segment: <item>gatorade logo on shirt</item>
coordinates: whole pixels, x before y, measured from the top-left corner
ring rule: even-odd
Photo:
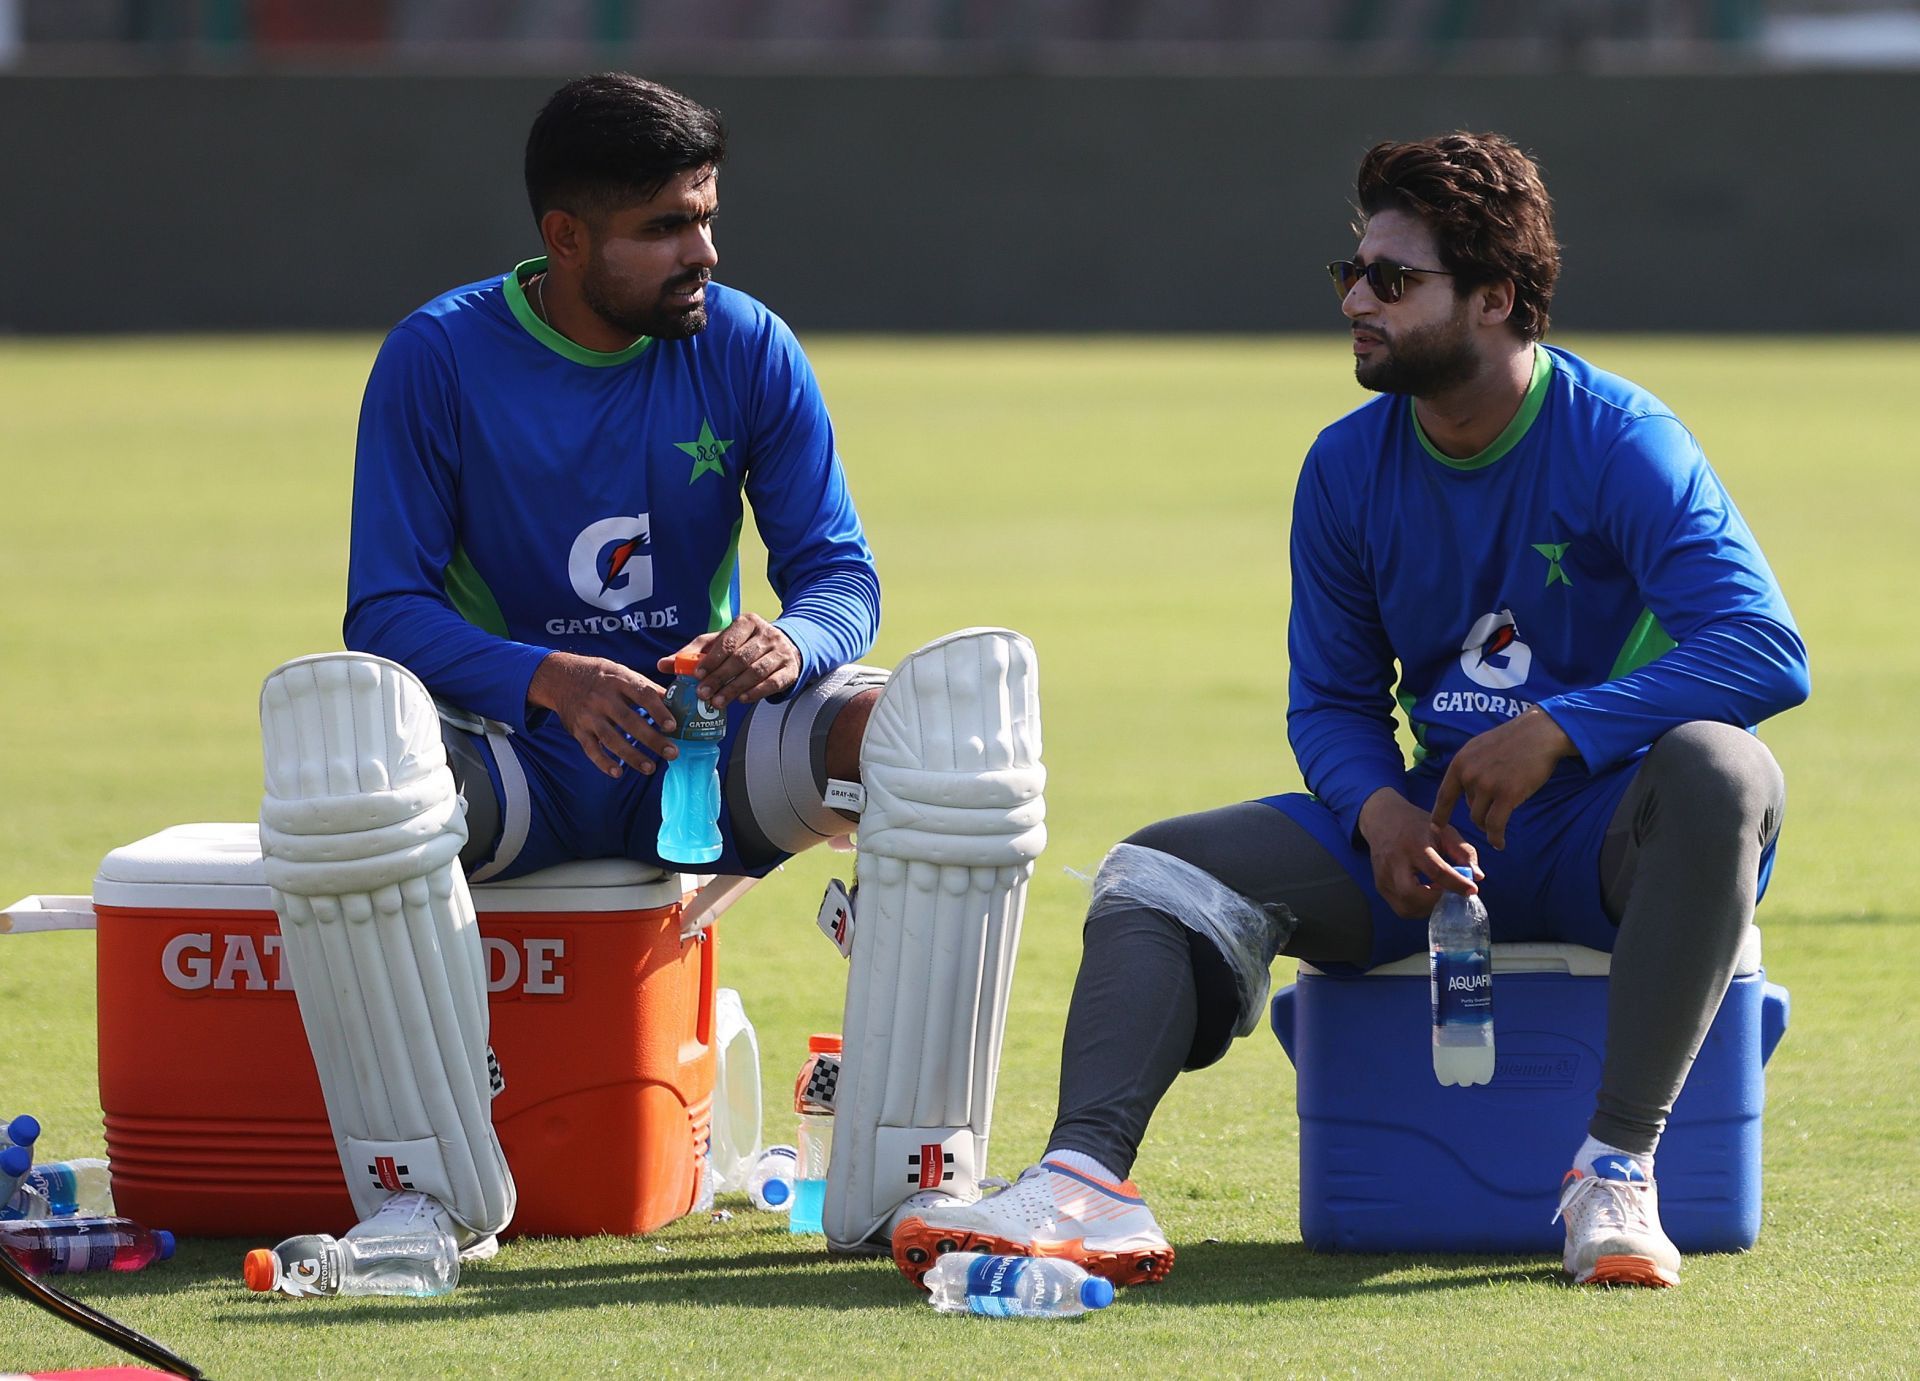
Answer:
[[[1532,653],[1530,647],[1519,639],[1516,622],[1510,608],[1481,616],[1473,625],[1461,646],[1460,666],[1463,672],[1475,683],[1490,689],[1503,690],[1518,686],[1526,681],[1531,671]]]
[[[574,591],[588,605],[615,613],[652,596],[655,577],[650,553],[650,517],[643,513],[605,518],[586,526],[574,540],[568,559],[568,575]]]

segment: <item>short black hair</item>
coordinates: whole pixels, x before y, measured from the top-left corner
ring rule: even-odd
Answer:
[[[549,98],[532,125],[526,146],[524,170],[528,196],[536,223],[548,210],[561,209],[584,217],[652,198],[671,178],[687,170],[719,166],[725,159],[727,134],[722,115],[663,85],[624,73],[597,73],[571,80]]]

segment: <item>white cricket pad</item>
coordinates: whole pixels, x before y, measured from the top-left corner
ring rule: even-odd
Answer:
[[[1037,660],[1030,641],[1006,629],[969,629],[937,640],[910,656],[895,670],[869,720],[860,758],[866,799],[858,830],[858,872],[835,1134],[823,1215],[829,1246],[838,1251],[884,1250],[888,1220],[908,1195],[927,1188],[972,1196],[985,1169],[993,1098],[1027,882],[1045,839]]]
[[[487,1043],[488,1015],[483,948],[458,854],[467,837],[464,812],[446,763],[436,708],[420,680],[397,663],[362,654],[336,653],[296,659],[269,675],[260,694],[266,783],[259,827],[263,859],[283,937],[283,950],[312,1050],[346,1179],[359,1217],[371,1217],[392,1193],[418,1189],[438,1199],[462,1226],[478,1234],[496,1233],[511,1220],[515,1189],[491,1121],[490,1099],[499,1082]]]

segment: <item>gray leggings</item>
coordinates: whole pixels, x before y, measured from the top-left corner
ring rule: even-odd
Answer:
[[[1785,782],[1770,752],[1752,735],[1732,726],[1694,721],[1664,735],[1643,760],[1605,833],[1597,881],[1606,913],[1619,927],[1611,964],[1608,1041],[1591,1135],[1628,1152],[1651,1154],[1731,978],[1754,908],[1761,852],[1778,834],[1784,808]],[[1181,1068],[1200,1068],[1222,1054],[1238,1015],[1236,989],[1225,961],[1212,943],[1158,910],[1121,903],[1090,913],[1063,1045],[1059,1111],[1048,1149],[1072,1149],[1091,1155],[1122,1177],[1129,1173],[1153,1111]],[[1309,834],[1279,811],[1260,803],[1245,803],[1149,825],[1126,842],[1178,856],[1294,922],[1279,952],[1313,961],[1365,963],[1373,950],[1368,897]]]

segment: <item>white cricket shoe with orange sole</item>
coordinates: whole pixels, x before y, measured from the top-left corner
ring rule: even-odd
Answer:
[[[1565,1222],[1566,1234],[1562,1268],[1578,1284],[1611,1284],[1668,1287],[1679,1284],[1680,1254],[1659,1223],[1656,1187],[1640,1166],[1625,1156],[1601,1155],[1587,1167],[1576,1166],[1565,1174],[1556,1220]]]
[[[930,1207],[903,1218],[893,1231],[893,1260],[916,1285],[941,1255],[955,1251],[1066,1258],[1120,1286],[1160,1281],[1169,1273],[1175,1255],[1136,1186],[1131,1180],[1115,1183],[1045,1160],[1025,1170],[1014,1183],[970,1204]]]

